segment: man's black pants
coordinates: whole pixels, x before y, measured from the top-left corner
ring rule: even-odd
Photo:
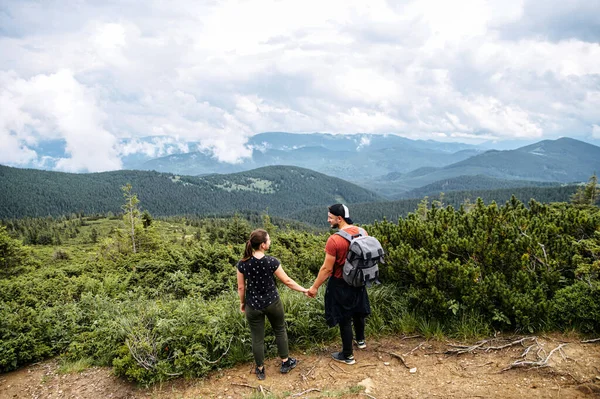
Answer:
[[[355,335],[357,341],[364,340],[365,338],[365,316],[360,314],[356,314],[352,317],[339,322],[339,325],[342,342],[342,351],[344,356],[348,357],[353,354],[353,336],[352,325],[354,325],[354,329]]]

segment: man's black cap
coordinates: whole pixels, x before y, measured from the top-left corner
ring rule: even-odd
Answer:
[[[343,204],[335,204],[328,207],[328,211],[333,215],[342,217],[348,224],[352,224],[352,220],[350,218],[348,207]]]

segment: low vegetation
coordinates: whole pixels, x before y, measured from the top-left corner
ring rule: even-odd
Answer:
[[[80,214],[57,218],[6,220],[0,228],[0,372],[4,372],[59,354],[67,369],[96,365],[111,365],[117,374],[145,385],[179,376],[204,376],[209,370],[251,360],[249,328],[239,311],[235,288],[235,266],[243,251],[243,244],[252,228],[266,227],[273,240],[271,254],[279,258],[289,275],[308,286],[322,264],[324,245],[329,233],[276,225],[268,215],[250,221],[242,217],[195,219],[183,218],[155,219],[147,212],[137,212],[135,200],[121,217],[90,217]],[[384,284],[369,288],[373,312],[367,323],[367,336],[416,332],[428,338],[447,336],[470,338],[484,336],[499,330],[526,332],[574,330],[584,334],[600,334],[600,210],[590,203],[523,203],[514,198],[502,205],[480,201],[457,208],[423,203],[412,213],[396,222],[383,220],[364,227],[380,240],[387,252],[387,261],[381,271]],[[327,328],[323,316],[323,289],[316,301],[281,287],[291,343],[297,348],[314,349],[337,337],[337,330]],[[269,350],[275,354],[274,342],[269,342]]]

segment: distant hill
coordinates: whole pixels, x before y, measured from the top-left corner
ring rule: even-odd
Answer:
[[[492,190],[508,188],[527,187],[544,187],[559,186],[563,184],[555,182],[545,182],[521,180],[511,180],[501,179],[479,175],[474,176],[461,176],[432,183],[422,187],[414,189],[402,194],[400,198],[422,198],[426,196],[433,197],[438,197],[441,192],[446,193],[454,191],[471,191]]]
[[[572,194],[577,190],[578,186],[574,185],[566,185],[564,186],[542,187],[525,187],[490,190],[456,191],[445,193],[443,199],[443,206],[451,205],[457,210],[467,199],[472,205],[480,197],[487,205],[493,201],[502,205],[514,195],[517,199],[526,204],[532,199],[542,203],[559,202],[568,202]],[[415,198],[390,201],[352,204],[349,208],[354,223],[361,224],[368,224],[385,219],[395,222],[401,217],[405,217],[410,213],[414,213],[423,198]],[[323,213],[321,208],[317,207],[297,211],[289,215],[290,218],[319,227],[328,227],[326,217]],[[429,204],[435,200],[439,200],[439,196],[433,196],[428,199]]]
[[[592,174],[600,171],[600,147],[584,142],[568,138],[562,138],[555,140],[546,140],[514,150],[502,151],[491,150],[435,170],[421,169],[419,173],[412,173],[400,175],[395,180],[375,181],[363,186],[379,193],[374,187],[383,186],[388,190],[384,193],[389,197],[393,195],[399,196],[403,192],[438,182],[463,176],[473,176],[478,175],[507,180],[524,180],[544,182],[559,182],[563,183],[586,182]]]
[[[186,214],[207,215],[266,210],[273,215],[286,217],[292,212],[312,206],[324,206],[339,202],[351,203],[375,201],[384,199],[374,193],[346,181],[306,169],[290,166],[267,167],[229,175],[213,175],[201,177],[183,176],[164,173],[131,170],[86,174],[77,174],[13,168],[0,165],[0,218],[37,217],[51,215],[61,215],[79,212],[88,214],[112,212],[120,214],[123,201],[121,187],[128,183],[132,184],[133,192],[137,194],[142,208],[157,216]]]
[[[189,175],[201,175],[215,173],[232,173],[272,165],[292,165],[310,169],[362,185],[362,181],[397,172],[407,172],[424,166],[440,167],[454,163],[480,153],[477,147],[459,143],[444,143],[432,141],[413,140],[393,135],[383,135],[361,134],[351,135],[274,133],[257,134],[249,139],[248,146],[253,149],[252,156],[237,164],[231,164],[218,161],[209,154],[198,152],[179,154],[153,159],[138,165],[134,169],[148,170]]]

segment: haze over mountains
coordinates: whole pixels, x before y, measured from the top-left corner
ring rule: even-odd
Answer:
[[[507,181],[514,181],[516,186],[522,186],[522,181],[530,181],[532,185],[544,185],[543,182],[573,183],[587,181],[592,174],[600,171],[600,147],[570,138],[562,138],[555,140],[546,140],[513,150],[501,151],[491,150],[441,168],[421,168],[406,174],[401,174],[387,178],[388,197],[400,197],[405,196],[407,192],[427,185],[446,182],[450,182],[459,177],[468,176],[481,176],[487,181],[486,185],[498,188],[507,186]],[[499,179],[497,184],[493,184],[491,179]]]
[[[238,164],[222,163],[207,155],[199,152],[173,155],[147,161],[137,168],[190,175],[213,173],[227,173],[270,165],[292,165],[307,168],[344,179],[376,192],[391,199],[412,197],[411,191],[427,185],[444,185],[448,191],[463,189],[464,180],[455,180],[468,175],[475,188],[496,188],[546,185],[551,182],[568,183],[587,181],[591,174],[600,170],[600,147],[570,138],[542,141],[516,149],[500,151],[496,150],[483,151],[474,146],[463,144],[412,140],[392,135],[385,136],[375,135],[338,136],[326,134],[305,134],[265,133],[253,137],[249,144],[254,149],[252,158]],[[480,176],[480,182],[473,176]]]
[[[475,146],[459,143],[447,143],[413,140],[394,135],[376,135],[368,134],[344,135],[320,134],[262,133],[249,138],[248,147],[253,149],[251,158],[247,158],[237,164],[219,162],[209,154],[197,151],[184,154],[176,154],[150,160],[134,167],[137,169],[158,171],[189,175],[198,175],[214,173],[230,173],[272,165],[292,165],[311,169],[328,175],[342,178],[356,183],[392,172],[407,172],[424,166],[441,167],[466,159],[481,152]]]

